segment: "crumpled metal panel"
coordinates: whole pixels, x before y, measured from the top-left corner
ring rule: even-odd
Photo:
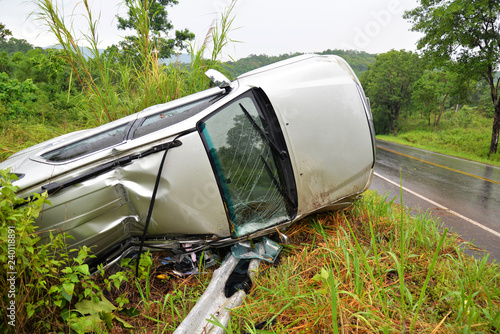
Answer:
[[[113,170],[56,193],[50,197],[52,205],[46,205],[39,219],[41,231],[57,229],[64,230],[77,239],[76,243],[69,239],[68,243],[74,246],[93,245],[101,252],[131,237],[142,235],[156,177],[163,151],[135,161],[128,165]],[[182,145],[169,150],[162,175],[151,222],[148,231],[148,237],[166,237],[192,235],[208,236],[212,235],[216,238],[229,236],[229,226],[217,186],[209,161],[198,133],[193,132],[182,137]]]
[[[86,245],[95,246],[101,251],[126,239],[130,234],[130,226],[138,222],[138,216],[132,207],[128,205],[122,187],[114,178],[115,173],[111,172],[86,181],[50,197],[51,205],[45,205],[43,211],[38,220],[41,232],[46,232],[41,236],[46,238],[48,230],[56,231],[63,230],[75,238],[66,240],[68,244],[74,247]]]
[[[203,235],[210,234],[220,237],[229,236],[229,224],[225,214],[224,207],[209,160],[198,133],[193,132],[179,138],[183,145],[173,148],[168,151],[156,199],[153,213],[148,232],[148,236],[161,235]],[[121,172],[121,181],[128,193],[130,203],[140,215],[140,224],[131,232],[135,234],[142,234],[144,224],[149,207],[151,195],[162,154],[155,154],[123,168]]]

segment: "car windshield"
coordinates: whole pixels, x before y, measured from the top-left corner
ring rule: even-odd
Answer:
[[[275,161],[276,152],[263,134],[265,120],[260,116],[257,105],[251,96],[246,96],[226,106],[201,124],[200,128],[219,182],[236,235],[241,236],[269,227],[290,219],[287,209],[286,198]]]

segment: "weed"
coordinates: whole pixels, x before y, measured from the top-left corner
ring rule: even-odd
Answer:
[[[48,231],[50,242],[42,243],[34,221],[44,205],[51,205],[46,199],[46,194],[34,194],[31,200],[17,198],[16,193],[17,188],[10,183],[17,178],[8,172],[0,170],[1,192],[0,198],[1,208],[1,233],[2,237],[0,245],[2,252],[0,259],[4,274],[0,279],[0,287],[5,291],[12,291],[11,295],[3,295],[1,301],[3,309],[7,309],[7,305],[14,304],[15,310],[12,324],[5,319],[6,313],[2,313],[2,330],[7,331],[22,331],[42,332],[64,327],[61,323],[61,315],[68,314],[76,303],[86,298],[93,300],[98,300],[100,295],[97,286],[90,277],[89,267],[85,262],[89,256],[89,251],[85,247],[79,250],[77,256],[70,256],[66,246],[66,235],[59,233],[52,234],[53,231]],[[6,236],[13,236],[9,240]]]

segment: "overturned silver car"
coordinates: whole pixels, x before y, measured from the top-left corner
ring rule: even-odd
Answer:
[[[373,173],[375,154],[373,121],[369,105],[358,79],[344,60],[335,56],[303,55],[249,72],[230,82],[213,72],[207,72],[219,86],[178,100],[148,108],[138,113],[96,128],[68,134],[19,152],[0,164],[0,170],[9,168],[20,177],[15,183],[21,196],[48,191],[52,205],[45,207],[38,221],[41,231],[56,230],[67,232],[74,237],[72,246],[95,246],[91,249],[103,261],[137,248],[142,242],[150,249],[197,249],[222,246],[271,233],[286,228],[293,222],[313,212],[344,207],[369,187]]]

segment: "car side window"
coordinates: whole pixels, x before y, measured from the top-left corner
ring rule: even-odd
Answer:
[[[223,196],[225,201],[229,216],[234,228],[233,235],[242,236],[269,227],[290,219],[290,214],[288,210],[287,196],[284,191],[285,187],[280,177],[279,166],[276,162],[278,158],[276,150],[266,133],[266,121],[253,95],[247,94],[224,107],[199,124],[199,129],[207,150]]]
[[[124,140],[127,127],[130,124],[124,124],[124,125],[111,129],[87,138],[64,146],[44,154],[41,156],[45,159],[52,162],[62,162],[80,157],[99,150],[119,144]]]
[[[208,107],[222,97],[222,93],[217,95],[209,96],[174,108],[168,109],[146,117],[142,120],[140,124],[133,132],[132,139],[138,138],[151,133],[157,131],[184,120],[200,112]]]

